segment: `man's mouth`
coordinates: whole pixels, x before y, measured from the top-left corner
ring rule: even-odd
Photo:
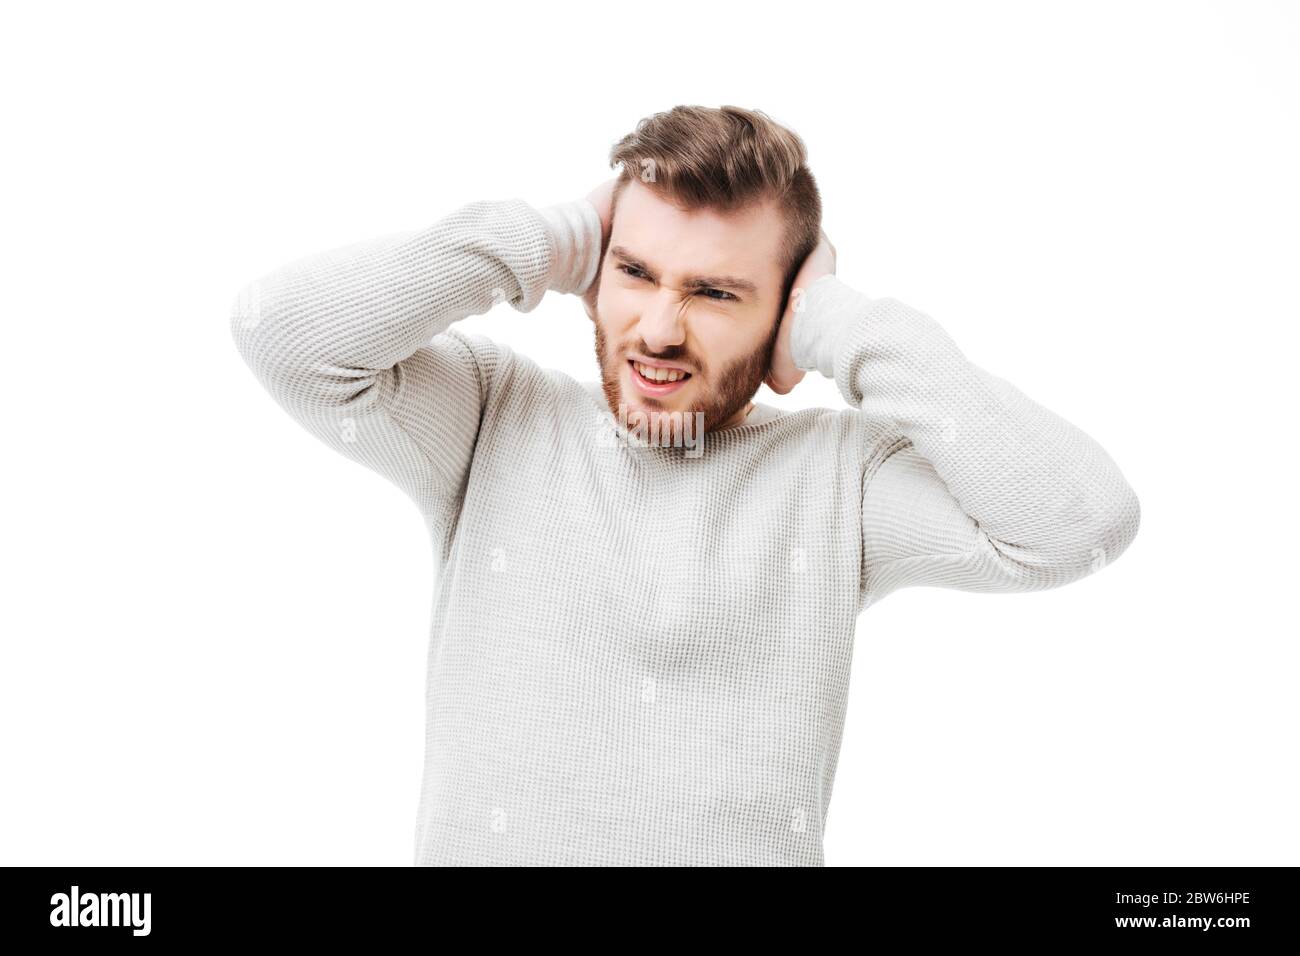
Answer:
[[[630,358],[628,362],[634,384],[646,395],[654,397],[662,397],[678,390],[691,378],[691,374],[677,369],[658,368],[646,365]]]

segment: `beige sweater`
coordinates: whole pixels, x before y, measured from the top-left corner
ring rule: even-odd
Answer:
[[[289,264],[241,290],[230,322],[239,353],[281,406],[321,440],[392,481],[413,500],[428,530],[438,573],[427,663],[426,751],[415,833],[416,864],[818,865],[840,742],[858,613],[897,588],[925,585],[989,592],[1029,591],[1068,584],[1115,560],[1139,530],[1139,502],[1110,456],[1089,436],[967,360],[934,319],[892,298],[869,299],[831,275],[811,285],[791,333],[797,365],[833,377],[847,405],[786,413],[762,404],[738,427],[706,435],[702,454],[628,440],[594,381],[581,383],[453,323],[504,302],[526,314],[548,291],[581,294],[597,274],[601,222],[586,199],[539,209],[513,199],[467,203],[426,228],[368,241]]]

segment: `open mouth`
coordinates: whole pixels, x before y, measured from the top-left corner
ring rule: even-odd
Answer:
[[[691,377],[691,373],[673,369],[654,368],[630,359],[628,363],[634,383],[645,394],[658,397],[672,393],[682,387]]]

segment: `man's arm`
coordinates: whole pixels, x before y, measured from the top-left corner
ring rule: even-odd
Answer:
[[[809,284],[791,330],[791,355],[796,366],[832,377],[848,403],[888,425],[878,465],[865,476],[862,498],[862,607],[901,587],[926,585],[987,592],[1027,591],[1055,587],[1077,580],[1116,559],[1136,537],[1140,518],[1139,500],[1108,453],[1087,434],[965,358],[949,335],[930,317],[892,298],[869,299],[830,274]]]
[[[445,517],[457,501],[472,457],[488,385],[484,367],[495,359],[487,342],[447,328],[459,319],[484,313],[503,300],[522,313],[533,310],[547,291],[581,294],[595,275],[602,229],[596,209],[585,199],[536,209],[519,199],[469,202],[427,228],[384,236],[295,261],[245,286],[236,298],[230,319],[233,338],[242,357],[282,407],[325,443],[390,479],[407,493],[426,515]]]

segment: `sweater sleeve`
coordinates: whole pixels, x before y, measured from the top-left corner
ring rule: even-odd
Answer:
[[[893,298],[869,299],[830,274],[809,285],[790,334],[795,365],[833,378],[848,403],[885,424],[883,444],[876,445],[875,467],[865,469],[861,501],[862,555],[860,608],[903,586],[933,586],[983,592],[1030,591],[1055,587],[1080,579],[1116,559],[1137,536],[1140,514],[1138,498],[1106,451],[1086,433],[965,358],[950,336],[929,316]]]
[[[534,310],[547,290],[580,294],[594,278],[602,230],[598,212],[585,198],[538,209],[518,199],[477,201],[461,206],[427,228],[391,234],[294,261],[246,285],[236,296],[229,323],[239,353],[280,406],[323,442],[396,483],[426,515],[445,517],[460,499],[477,437],[486,391],[481,338],[447,328],[459,319],[485,313],[504,300],[520,313]]]

